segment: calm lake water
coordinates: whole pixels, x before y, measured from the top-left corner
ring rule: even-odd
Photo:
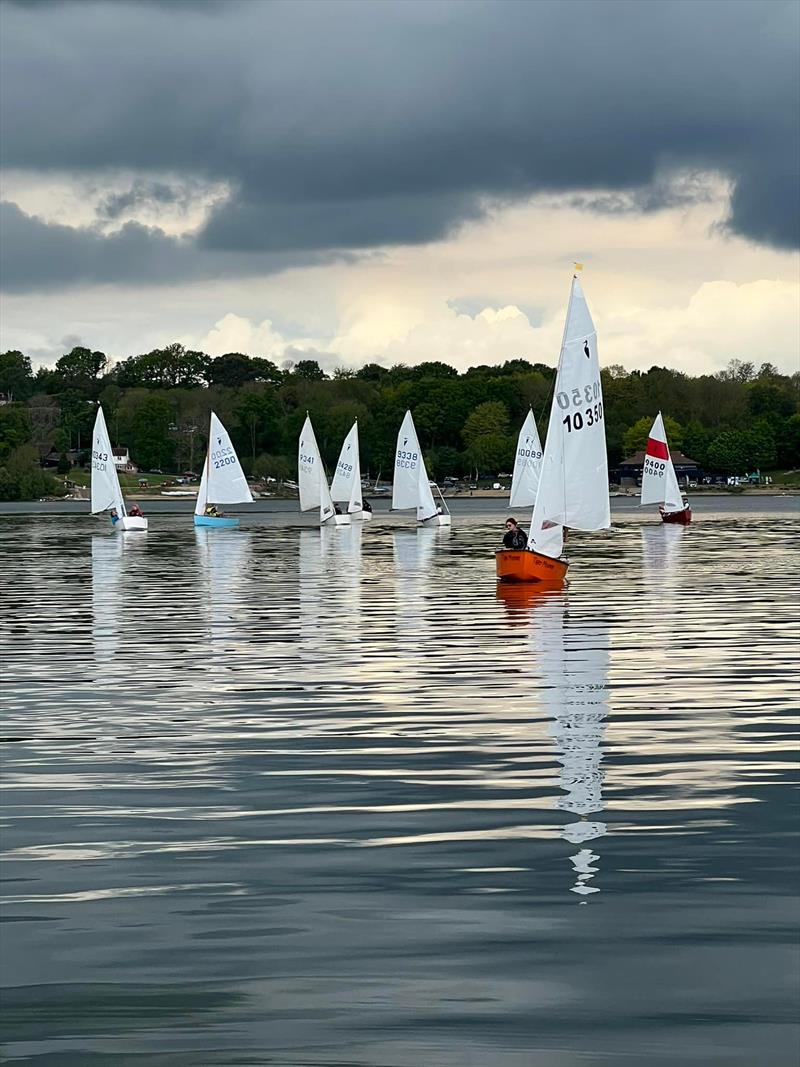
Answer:
[[[502,501],[457,516],[452,531],[418,530],[378,517],[364,529],[300,529],[295,515],[250,514],[238,531],[194,531],[186,515],[158,515],[147,535],[116,536],[88,516],[20,515],[0,517],[1,641],[4,654],[2,993],[5,1062],[43,1067],[255,1065],[373,1067],[578,1067],[621,1064],[792,1067],[798,1062],[797,685],[797,500],[706,502],[691,528],[670,528],[625,504],[608,533],[570,537],[571,584],[555,594],[497,589],[492,556]]]

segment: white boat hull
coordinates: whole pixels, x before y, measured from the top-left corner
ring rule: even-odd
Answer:
[[[451,525],[451,515],[448,513],[441,513],[420,521],[420,525],[427,527],[442,527]]]
[[[353,512],[350,516],[352,520],[357,521],[370,521],[372,518],[372,514],[371,512],[360,510],[362,511]]]
[[[321,525],[326,526],[330,526],[351,525],[351,516],[346,514],[335,514],[322,521]]]
[[[113,528],[122,532],[145,531],[148,529],[148,522],[147,518],[136,516],[127,516],[120,516],[116,521],[113,521]]]

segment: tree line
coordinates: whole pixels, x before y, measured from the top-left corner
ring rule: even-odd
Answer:
[[[517,432],[531,406],[544,441],[555,373],[554,368],[520,359],[458,371],[442,361],[384,367],[376,363],[326,374],[314,359],[282,364],[238,352],[213,357],[175,344],[112,363],[103,352],[75,346],[52,366],[34,371],[26,354],[12,349],[0,358],[0,499],[25,499],[56,491],[58,483],[40,468],[43,456],[57,452],[62,473],[89,448],[98,401],[103,406],[113,444],[126,446],[141,470],[196,471],[205,454],[209,412],[215,410],[230,432],[247,474],[255,478],[287,479],[296,475],[296,445],[306,411],[311,415],[323,458],[330,471],[353,420],[358,418],[363,472],[391,481],[396,435],[406,409],[412,410],[429,471],[434,478],[494,476],[511,471]],[[782,375],[773,365],[733,360],[721,373],[692,376],[663,367],[631,372],[616,364],[601,370],[609,466],[612,470],[627,454],[643,448],[652,420],[659,409],[666,418],[671,447],[679,449],[709,472],[724,474],[800,466],[800,375]]]

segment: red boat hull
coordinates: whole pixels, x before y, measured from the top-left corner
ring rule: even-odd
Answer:
[[[691,521],[692,517],[692,511],[690,507],[674,512],[665,512],[660,508],[661,520],[666,523],[676,523],[684,525],[688,525]]]
[[[562,583],[566,576],[568,565],[565,561],[540,554],[532,550],[498,549],[496,553],[496,570],[498,581],[506,582]]]

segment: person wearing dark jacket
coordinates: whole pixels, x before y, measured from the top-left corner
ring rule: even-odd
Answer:
[[[503,538],[503,546],[508,549],[521,550],[526,548],[528,540],[527,536],[514,518],[509,518],[506,522],[506,532]]]

